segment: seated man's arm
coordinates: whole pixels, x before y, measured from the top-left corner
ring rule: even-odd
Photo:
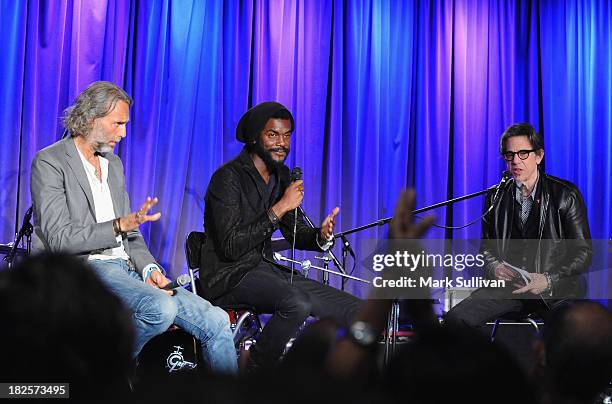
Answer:
[[[496,269],[503,266],[501,260],[495,251],[497,247],[497,240],[495,240],[494,232],[495,220],[493,211],[484,216],[482,220],[482,233],[480,249],[480,253],[483,255],[485,264],[484,266],[485,272],[485,277],[489,279],[497,279],[496,273]],[[492,201],[493,193],[489,192],[486,197],[483,212],[485,212],[490,208]]]
[[[546,268],[550,273],[551,279],[554,286],[557,281],[564,278],[578,275],[587,271],[590,265],[592,257],[592,246],[590,240],[591,238],[586,209],[583,198],[578,189],[574,189],[566,200],[565,206],[560,207],[562,217],[563,225],[564,238],[568,240],[570,244],[564,249],[566,254],[560,267],[556,268]]]
[[[37,154],[32,164],[31,177],[31,193],[36,221],[40,228],[44,237],[47,248],[54,252],[64,252],[74,254],[85,254],[95,250],[118,247],[111,221],[101,223],[83,224],[83,218],[72,217],[67,205],[64,173],[59,169],[60,165]]]
[[[139,274],[145,278],[147,277],[143,274],[143,270],[149,266],[151,270],[158,269],[163,274],[165,275],[165,271],[156,261],[150,252],[137,226],[136,228],[125,233],[124,241],[128,243],[129,254],[130,258]],[[122,190],[123,188],[123,212],[130,212],[130,200],[123,183]],[[148,270],[147,273],[151,273]]]
[[[320,232],[320,228],[314,228],[309,226],[305,221],[302,213],[298,208],[297,213],[297,222],[295,222],[295,211],[293,210],[285,214],[279,222],[280,229],[283,236],[290,244],[293,240],[294,223],[296,223],[296,236],[295,245],[297,249],[316,251],[322,251],[323,240],[319,240],[317,244],[317,238]]]
[[[592,255],[592,248],[590,240],[590,232],[584,202],[580,193],[577,189],[572,189],[563,203],[559,208],[559,213],[561,221],[561,237],[567,241],[555,240],[541,240],[542,246],[559,250],[558,254],[561,258],[560,262],[556,263],[551,267],[543,268],[544,273],[530,273],[530,282],[524,287],[513,292],[518,294],[528,291],[534,294],[547,292],[550,297],[558,290],[559,282],[565,279],[576,276],[588,270]],[[560,244],[560,248],[554,245]],[[557,254],[556,250],[551,252]]]

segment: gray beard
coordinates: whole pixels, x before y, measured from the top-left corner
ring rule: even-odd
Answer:
[[[108,145],[109,144],[101,143],[97,143],[95,147],[96,152],[100,153],[101,154],[105,154],[113,151],[113,148]]]

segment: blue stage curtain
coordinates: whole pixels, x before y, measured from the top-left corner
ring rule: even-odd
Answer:
[[[85,2],[43,1],[22,1],[0,0],[0,37],[7,53],[0,64],[0,75],[2,82],[0,95],[0,242],[5,243],[13,239],[16,226],[16,215],[21,225],[21,218],[30,205],[29,178],[31,160],[38,150],[58,140],[62,132],[60,119],[63,109],[70,105],[77,94],[93,81],[103,79],[123,84],[126,65],[126,48],[128,36],[130,11],[129,4],[123,1],[89,1]]]
[[[243,112],[258,102],[275,99],[289,107],[296,117],[296,131],[287,165],[303,167],[307,193],[303,205],[317,223],[335,206],[341,206],[339,229],[346,229],[392,215],[395,202],[402,188],[415,187],[420,207],[496,184],[505,166],[498,152],[498,140],[505,127],[515,122],[528,121],[544,134],[546,171],[576,183],[585,195],[593,238],[611,238],[612,146],[612,6],[605,0],[521,2],[461,0],[416,2],[364,0],[348,1],[128,1],[16,2],[1,0],[0,29],[6,53],[0,69],[3,84],[0,88],[0,242],[11,240],[17,220],[29,206],[29,165],[35,152],[59,138],[61,112],[91,81],[105,79],[125,87],[135,100],[127,136],[117,149],[125,164],[128,189],[134,209],[150,194],[160,197],[161,220],[141,228],[154,255],[176,275],[185,270],[183,242],[190,230],[202,230],[205,189],[213,170],[239,153],[241,146],[234,138],[235,125]],[[462,224],[480,216],[483,202],[480,198],[435,212],[439,224]],[[432,230],[430,237],[479,238],[480,223],[460,231]],[[356,250],[363,239],[384,237],[387,228],[377,228],[349,237]],[[593,273],[599,296],[609,291],[608,274]],[[349,282],[347,290],[363,296],[365,288]],[[22,176],[17,200],[18,171]]]

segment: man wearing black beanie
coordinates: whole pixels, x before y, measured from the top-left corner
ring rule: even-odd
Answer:
[[[294,118],[284,106],[276,102],[264,102],[247,111],[239,121],[236,131],[236,139],[246,144],[239,156],[222,166],[213,174],[206,193],[204,223],[208,239],[203,251],[201,276],[205,286],[203,294],[221,306],[244,304],[254,307],[256,311],[273,314],[251,351],[248,366],[250,370],[273,366],[282,354],[286,344],[309,315],[324,317],[330,316],[348,325],[359,308],[361,300],[349,294],[298,275],[291,276],[289,272],[279,268],[272,261],[271,235],[278,228],[289,242],[293,241],[294,224],[296,228],[295,245],[297,249],[324,251],[331,248],[336,215],[340,212],[338,206],[326,217],[320,228],[309,228],[300,212],[295,221],[294,210],[303,202],[304,184],[302,180],[291,182],[289,169],[284,163],[290,149],[290,140],[294,130]]]

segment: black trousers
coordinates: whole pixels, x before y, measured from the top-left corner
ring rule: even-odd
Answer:
[[[476,290],[467,298],[454,307],[445,315],[444,320],[445,325],[452,327],[467,327],[475,329],[484,329],[486,322],[507,315],[526,315],[530,313],[536,313],[541,314],[546,312],[548,307],[540,297],[527,294],[523,296],[512,295],[512,288],[507,287],[505,288],[481,288]]]
[[[268,321],[256,343],[251,348],[250,359],[255,367],[269,367],[275,365],[282,354],[289,339],[295,335],[307,317],[312,315],[320,318],[327,317],[332,317],[344,325],[348,325],[356,315],[362,303],[360,299],[347,293],[304,277],[300,275],[293,275],[293,284],[290,284],[290,273],[275,267],[263,261],[259,266],[248,272],[235,288],[214,301],[221,306],[227,305],[248,304],[261,313],[272,313],[272,317]]]

